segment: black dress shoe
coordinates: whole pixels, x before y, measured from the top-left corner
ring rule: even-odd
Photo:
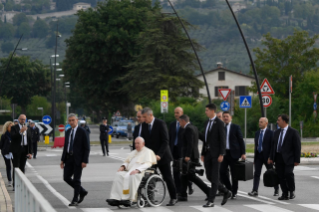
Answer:
[[[230,197],[232,197],[232,193],[233,192],[229,191],[223,195],[223,199],[221,205],[225,205]]]
[[[173,206],[179,201],[176,199],[171,199],[170,202],[165,206]]]
[[[275,189],[273,197],[274,196],[279,196],[279,189]]]
[[[279,200],[289,200],[288,195],[284,195],[284,193],[282,196],[277,199]]]
[[[237,198],[237,194],[235,194],[233,193],[231,197],[231,199],[236,199]]]
[[[186,197],[179,196],[178,199],[179,203],[181,201],[188,201],[188,198]]]
[[[254,197],[258,196],[258,192],[256,191],[252,191],[247,194],[250,196],[254,196]]]
[[[78,202],[74,201],[73,201],[68,205],[71,206],[78,206]]]
[[[225,193],[221,192],[218,191],[216,195],[217,196],[223,196],[224,194]]]
[[[122,205],[126,207],[130,207],[131,205],[131,204],[130,200],[121,200],[120,202],[119,200],[119,205]]]
[[[80,197],[78,203],[84,202],[83,201],[85,197],[88,193],[89,192],[85,191],[81,194],[80,193]]]
[[[107,203],[111,206],[118,206],[119,205],[119,201],[114,199],[107,199],[106,202],[109,202]]]
[[[188,194],[191,195],[194,193],[194,189],[191,187],[189,187]]]
[[[210,207],[214,207],[214,202],[206,201],[208,202],[204,205],[202,206],[205,208]]]
[[[290,199],[294,199],[295,197],[295,192],[294,191],[290,192],[289,200]]]

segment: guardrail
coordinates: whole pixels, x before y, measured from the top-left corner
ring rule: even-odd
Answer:
[[[15,210],[13,211],[18,212],[56,212],[56,211],[50,204],[42,195],[33,185],[29,180],[21,171],[19,168],[15,168]]]

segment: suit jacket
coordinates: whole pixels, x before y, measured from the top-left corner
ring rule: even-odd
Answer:
[[[104,140],[108,141],[108,133],[107,131],[109,130],[109,126],[108,125],[106,126],[103,124],[101,124],[100,127],[100,140]]]
[[[229,145],[231,157],[234,159],[238,159],[242,156],[241,155],[245,154],[245,145],[241,131],[239,126],[235,124],[231,123],[229,131]],[[227,138],[227,133],[226,135],[226,140]]]
[[[135,140],[139,135],[139,131],[141,124],[139,124],[135,126],[134,129],[133,136],[133,140],[132,145],[134,151],[135,149]]]
[[[33,130],[33,128],[30,128],[32,140],[33,143],[38,142],[40,139],[40,133],[38,128],[36,126]]]
[[[295,163],[300,163],[301,149],[301,142],[300,137],[298,131],[293,128],[289,126],[286,133],[282,143],[281,152],[284,162],[287,165],[291,165]],[[281,129],[277,129],[274,134],[273,141],[273,145],[271,151],[270,159],[274,161],[276,161],[277,146],[278,145]]]
[[[197,127],[189,123],[183,131],[181,136],[181,140],[183,144],[182,151],[182,158],[189,157],[191,158],[191,161],[198,163],[199,161],[199,157],[198,144],[199,136]]]
[[[270,156],[272,145],[273,147],[273,138],[274,132],[272,130],[268,129],[266,129],[264,133],[264,135],[262,145],[262,152],[264,161],[267,161]],[[256,154],[259,154],[258,150],[258,146],[260,131],[262,130],[257,130],[255,134],[255,140],[254,138],[255,144],[255,148],[254,152],[255,152],[254,160],[255,162]]]
[[[11,127],[11,133],[10,131],[11,137],[11,139],[10,152],[14,153],[18,153],[17,154],[21,152],[22,148],[21,144],[22,140],[22,136],[20,133],[20,129],[19,124],[18,124]],[[27,131],[27,144],[25,147],[26,152],[27,154],[31,154],[33,153],[32,149],[32,145],[31,132],[29,128]]]
[[[157,155],[161,157],[162,158],[158,161],[158,165],[162,165],[168,163],[169,163],[173,160],[171,152],[169,148],[169,139],[168,132],[166,124],[162,120],[155,118],[154,122],[152,127],[151,134],[149,132],[147,123],[143,123],[142,126],[142,130],[141,137],[145,138],[145,143],[146,147],[147,147],[154,151],[155,155]]]
[[[174,152],[175,143],[176,135],[176,125],[177,121],[175,121],[171,123],[169,127],[169,146],[172,153],[173,154]],[[181,158],[182,156],[182,151],[183,143],[181,137],[183,130],[183,129],[181,126],[178,133],[178,141],[177,146],[178,154],[173,156],[173,158]]]
[[[205,146],[209,146],[211,148],[207,151],[209,151],[212,157],[218,157],[225,154],[226,143],[226,139],[224,127],[224,123],[219,119],[216,117],[214,121],[210,131],[208,131],[207,136],[207,141],[205,138],[207,126],[209,124],[209,120],[206,121],[204,134],[200,134],[200,140],[204,141],[202,149],[201,154],[203,157],[206,153]]]
[[[75,164],[79,166],[83,163],[87,163],[89,162],[90,144],[87,138],[86,132],[84,128],[78,126],[77,130],[76,131],[73,143],[73,155],[75,162]],[[72,128],[71,128],[66,131],[64,148],[63,151],[61,161],[66,162],[66,159],[69,142],[70,142],[69,139]]]
[[[9,154],[10,152],[10,148],[11,140],[10,136],[9,136],[6,134],[2,134],[1,136],[0,147],[2,156],[3,155]]]

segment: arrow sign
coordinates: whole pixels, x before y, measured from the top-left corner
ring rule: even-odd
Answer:
[[[111,135],[112,134],[114,130],[112,126],[109,126],[109,130],[108,134]]]
[[[265,78],[261,85],[260,89],[262,94],[275,94],[275,93],[268,80]]]
[[[226,100],[229,95],[231,91],[231,89],[218,89],[219,92],[224,100],[225,102]]]
[[[46,134],[47,134],[47,135],[51,133],[52,131],[52,127],[50,125],[46,125],[44,126],[48,129],[43,133]]]
[[[51,123],[52,122],[52,118],[48,115],[45,115],[44,117],[43,115],[42,122],[47,125]]]
[[[67,124],[65,127],[65,131],[66,131],[71,128],[70,124]]]
[[[221,110],[226,111],[228,111],[230,108],[230,104],[226,101],[225,101],[221,103],[220,106]]]
[[[43,131],[43,129],[41,125],[37,123],[36,122],[36,126],[39,130],[39,134],[41,134]]]

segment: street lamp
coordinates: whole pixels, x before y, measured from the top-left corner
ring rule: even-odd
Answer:
[[[37,109],[42,111],[42,118],[43,116],[43,107],[38,107]]]

